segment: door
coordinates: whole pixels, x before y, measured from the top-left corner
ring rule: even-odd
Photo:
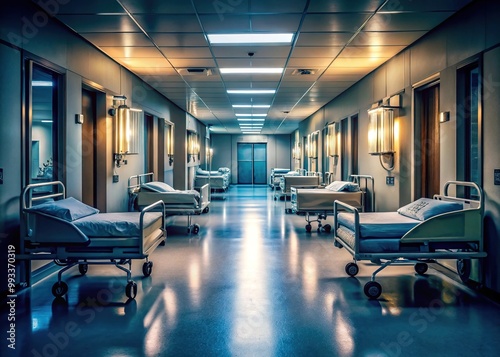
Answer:
[[[96,140],[95,133],[97,132],[96,127],[96,97],[95,93],[86,89],[82,89],[82,112],[84,119],[82,126],[82,201],[88,205],[95,207],[96,203],[95,181],[96,177],[95,173],[96,161]]]
[[[263,143],[238,143],[237,149],[238,169],[238,184],[267,184],[267,144]]]
[[[415,197],[423,197],[432,198],[433,195],[440,192],[440,152],[439,101],[439,96],[440,90],[439,83],[432,83],[416,91],[415,153],[417,156],[415,162],[417,163],[416,170],[416,187]]]

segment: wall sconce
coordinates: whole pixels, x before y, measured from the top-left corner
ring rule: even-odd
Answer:
[[[339,132],[338,127],[339,127],[338,123],[334,122],[333,123],[327,124],[326,137],[326,155],[332,157],[337,157],[339,156],[338,151],[339,144],[338,146]]]
[[[301,154],[302,156],[301,150],[301,146],[300,141],[296,141],[294,144],[294,148],[292,150],[292,158],[296,160],[301,160]]]
[[[318,156],[318,144],[319,130],[308,135],[308,157],[312,159],[316,159]]]
[[[189,163],[191,160],[195,155],[199,155],[200,151],[200,147],[198,139],[199,138],[196,132],[189,130],[187,132],[187,162]]]
[[[165,121],[164,124],[164,135],[166,146],[165,144],[166,151],[166,155],[168,158],[168,166],[172,166],[174,159],[174,127],[172,123]]]
[[[119,167],[123,164],[127,164],[127,160],[125,160],[125,155],[135,154],[139,154],[139,124],[142,117],[142,111],[140,110],[130,108],[125,104],[126,96],[116,96],[112,98],[116,101],[121,101],[124,103],[116,107],[111,108],[109,113],[115,117],[115,135],[114,160],[117,167]]]
[[[382,167],[389,171],[394,170],[394,111],[392,107],[378,107],[368,110],[369,117],[368,140],[368,146],[369,154],[379,156]]]

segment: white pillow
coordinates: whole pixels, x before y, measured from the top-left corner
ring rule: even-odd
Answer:
[[[152,181],[152,182],[142,184],[141,187],[154,192],[172,192],[176,190],[169,185],[163,182],[156,181]]]
[[[415,219],[422,221],[424,221],[436,215],[459,210],[463,210],[463,204],[456,202],[443,201],[434,199],[426,198],[421,198],[413,202],[398,209],[397,212],[402,215]]]
[[[87,205],[80,201],[79,201],[72,197],[70,197],[61,200],[53,201],[33,206],[25,210],[28,212],[39,212],[59,218],[71,222],[84,217],[95,214],[99,213],[99,210],[93,207]]]
[[[360,190],[358,184],[356,183],[351,182],[347,181],[334,181],[327,186],[324,188],[326,189],[337,192],[347,191],[348,192],[356,192]]]

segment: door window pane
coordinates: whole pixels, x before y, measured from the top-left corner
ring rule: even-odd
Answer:
[[[56,155],[57,141],[56,131],[57,125],[57,87],[56,74],[35,65],[33,67],[31,85],[31,110],[32,114],[31,123],[31,145],[30,149],[31,153],[30,174],[29,173],[30,182],[42,182],[55,180],[57,176],[54,169],[54,164],[57,159]]]

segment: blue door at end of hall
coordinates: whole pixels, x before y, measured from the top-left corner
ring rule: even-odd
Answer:
[[[264,143],[238,143],[238,184],[266,184],[267,182],[266,170],[267,166],[267,145]]]

